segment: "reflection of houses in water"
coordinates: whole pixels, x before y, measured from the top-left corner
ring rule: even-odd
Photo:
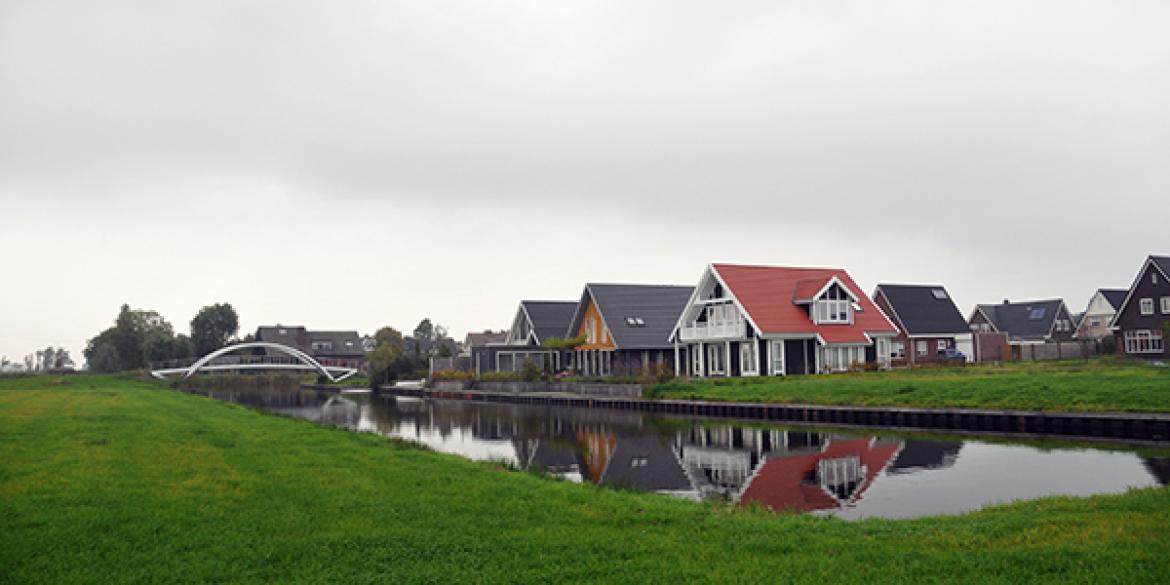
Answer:
[[[617,445],[617,436],[611,433],[584,430],[576,432],[576,439],[583,449],[584,474],[585,478],[596,483],[603,475],[608,465],[610,459]]]
[[[916,473],[921,471],[947,468],[953,466],[962,447],[962,443],[907,440],[895,459],[887,468],[887,473],[892,475],[910,473]]]
[[[572,442],[561,438],[514,441],[521,467],[535,469],[577,481],[586,481],[597,485],[694,496],[697,492],[691,479],[666,438],[655,434],[640,434],[620,435],[601,429],[583,429],[574,434]]]
[[[697,490],[672,448],[663,437],[654,435],[622,436],[617,442],[615,450],[610,454],[608,465],[597,483],[606,486],[638,489],[644,491],[667,492],[690,496],[697,495]]]
[[[778,455],[769,455],[749,482],[741,497],[741,503],[757,502],[773,510],[813,511],[818,510],[831,510],[857,502],[875,479],[898,454],[903,445],[901,441],[890,441],[873,438],[828,438],[820,449]]]
[[[781,454],[809,450],[818,450],[824,439],[820,433],[788,431],[769,429],[748,429],[730,426],[710,427],[706,426],[679,433],[676,438],[681,460],[703,496],[717,496],[729,499],[736,499],[765,457]]]
[[[1170,484],[1170,458],[1164,457],[1143,458],[1143,464],[1156,480],[1160,484],[1164,486]]]

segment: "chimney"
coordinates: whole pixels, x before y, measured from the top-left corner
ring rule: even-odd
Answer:
[[[1010,303],[1009,299],[1005,298],[1004,300],[1003,298],[1003,305],[1009,305]]]

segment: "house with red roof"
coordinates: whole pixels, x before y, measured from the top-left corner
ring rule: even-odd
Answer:
[[[697,377],[781,375],[844,371],[860,364],[876,362],[884,366],[889,366],[890,339],[898,334],[897,328],[843,269],[721,264],[711,264],[705,270],[677,322],[670,338],[676,348],[676,373]]]

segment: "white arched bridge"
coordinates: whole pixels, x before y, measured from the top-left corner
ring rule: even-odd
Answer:
[[[311,356],[295,348],[281,344],[269,342],[246,342],[222,348],[204,356],[188,366],[157,369],[150,371],[153,376],[160,379],[179,374],[186,378],[198,372],[262,370],[278,370],[315,371],[332,382],[339,382],[356,374],[357,370],[353,368],[330,366],[324,366]],[[271,349],[285,354],[285,356],[257,355],[227,356],[236,352],[249,349]]]

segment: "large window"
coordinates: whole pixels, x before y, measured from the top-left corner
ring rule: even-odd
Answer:
[[[812,316],[815,323],[820,324],[839,324],[852,323],[852,312],[855,308],[848,292],[838,284],[834,283],[812,306]]]
[[[1170,314],[1170,296],[1164,296],[1160,298],[1161,310],[1161,314]]]
[[[865,364],[865,347],[824,347],[822,353],[823,357],[822,368],[831,371],[844,371],[849,369],[855,364]]]
[[[707,357],[708,361],[707,365],[709,373],[713,375],[719,374],[720,375],[725,374],[726,370],[726,365],[725,350],[723,344],[707,345],[708,355]]]
[[[928,356],[928,342],[924,340],[920,340],[916,342],[916,352],[917,356]]]
[[[1129,330],[1125,332],[1125,349],[1127,353],[1162,353],[1164,350],[1163,339],[1161,331],[1141,330]]]
[[[1152,298],[1144,298],[1140,300],[1140,311],[1141,315],[1150,315],[1154,314],[1154,302]]]
[[[894,359],[905,359],[905,351],[906,349],[904,341],[892,341],[891,344],[891,350],[890,357]]]
[[[784,341],[780,340],[771,342],[772,373],[775,375],[781,375],[784,371]]]
[[[814,306],[815,313],[814,318],[818,324],[833,323],[851,323],[851,304],[849,300],[822,300],[816,302]]]
[[[757,362],[755,350],[756,346],[754,342],[749,341],[740,344],[741,371],[745,374],[758,374],[756,363]]]

